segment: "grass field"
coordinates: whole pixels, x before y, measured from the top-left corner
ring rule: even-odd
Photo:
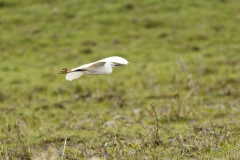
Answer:
[[[131,2],[126,0],[69,0],[65,1],[59,0],[54,1],[42,0],[0,0],[0,125],[0,159],[6,160],[17,159],[49,159],[53,160],[64,159],[137,159],[147,160],[162,159],[240,159],[240,71],[240,0],[135,0]],[[115,67],[112,75],[100,75],[96,76],[84,75],[78,79],[70,82],[65,80],[65,76],[56,73],[63,68],[71,69],[87,63],[111,56],[120,56],[126,58],[130,63],[123,67]]]

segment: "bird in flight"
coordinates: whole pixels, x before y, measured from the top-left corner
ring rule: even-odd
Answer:
[[[73,80],[78,78],[84,74],[84,73],[87,74],[93,75],[102,74],[111,74],[112,72],[112,67],[119,66],[127,65],[129,62],[125,59],[121,57],[115,56],[113,57],[106,58],[92,63],[91,63],[80,66],[69,71],[65,68],[59,71],[59,74],[66,74],[66,80],[72,81]]]

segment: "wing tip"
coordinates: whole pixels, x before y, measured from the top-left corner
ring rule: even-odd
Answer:
[[[67,81],[72,81],[73,79],[66,78]]]
[[[66,75],[66,79],[67,81],[71,81],[78,78],[84,74],[83,72],[72,72],[70,73],[69,73]]]

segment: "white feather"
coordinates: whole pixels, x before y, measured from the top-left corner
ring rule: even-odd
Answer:
[[[107,62],[116,63],[125,64],[125,65],[129,63],[126,59],[125,59],[121,57],[115,56],[113,57],[106,58],[98,61],[101,62]]]
[[[72,73],[68,73],[66,76],[66,80],[72,81],[73,79],[77,79],[78,78],[84,74],[83,72],[70,72]]]
[[[123,65],[127,65],[129,62],[125,59],[121,57],[113,56],[115,57],[111,57],[107,58],[91,63],[80,66],[76,68],[72,69],[70,73],[67,73],[66,78],[66,80],[73,81],[71,80],[76,79],[78,78],[85,73],[88,74],[108,74],[112,73],[112,67],[113,67],[115,63]],[[78,70],[82,70],[83,71],[78,71]]]

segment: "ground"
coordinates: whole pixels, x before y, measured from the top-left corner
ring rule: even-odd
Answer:
[[[199,1],[185,0],[136,0],[132,1],[122,0],[87,0],[50,1],[46,0],[0,0],[0,7],[0,108],[0,154],[1,159],[119,159],[226,159],[240,159],[240,128],[239,123],[240,99],[240,52],[240,2],[236,0],[203,0]],[[81,65],[99,60],[111,56],[120,56],[126,58],[130,63],[123,67],[115,67],[112,74],[95,76],[85,75],[74,81],[66,81],[64,75],[56,74],[63,68],[71,69]]]

